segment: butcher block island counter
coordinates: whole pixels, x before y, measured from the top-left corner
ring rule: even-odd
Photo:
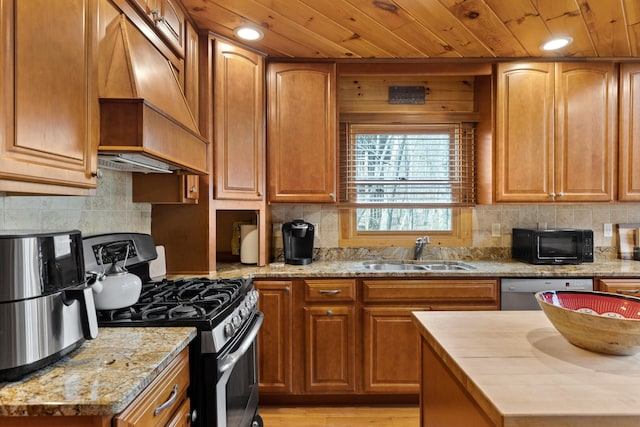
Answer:
[[[189,382],[188,345],[196,336],[196,329],[188,327],[129,328],[119,327],[115,328],[100,328],[97,339],[85,341],[79,349],[58,361],[15,382],[0,383],[0,425],[4,427],[23,426],[90,426],[94,427],[119,426],[135,426],[142,422],[149,424],[148,417],[153,416],[154,409],[175,395],[175,404],[167,405],[167,410],[159,412],[156,419],[173,419],[188,402],[186,393]],[[147,412],[146,407],[151,407],[151,414]],[[172,388],[177,384],[175,394]]]
[[[421,426],[456,427],[462,426],[549,427],[622,427],[640,426],[640,354],[633,356],[614,356],[595,353],[573,346],[559,334],[541,311],[504,311],[500,312],[414,312],[414,321],[422,337]]]

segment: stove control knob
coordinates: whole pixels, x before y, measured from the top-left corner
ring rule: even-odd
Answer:
[[[243,319],[246,319],[248,317],[249,313],[250,312],[246,309],[248,308],[241,307],[239,310],[240,317]]]
[[[238,315],[234,315],[232,319],[233,327],[234,325],[235,329],[239,328],[241,326],[242,322],[242,320],[240,316]]]
[[[226,337],[232,337],[235,333],[236,328],[234,327],[232,323],[227,323],[224,328],[224,332]]]
[[[250,310],[255,306],[255,302],[248,300],[250,301],[245,301],[245,305],[246,309]]]

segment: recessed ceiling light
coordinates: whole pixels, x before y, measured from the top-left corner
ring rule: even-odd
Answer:
[[[237,36],[243,40],[254,41],[262,39],[264,35],[259,29],[253,26],[239,26],[234,31]]]
[[[555,50],[562,48],[570,44],[574,40],[570,37],[566,36],[567,37],[560,37],[552,39],[544,43],[541,48],[546,51]]]

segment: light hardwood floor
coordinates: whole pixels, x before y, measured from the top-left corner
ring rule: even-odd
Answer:
[[[366,426],[387,427],[419,427],[419,406],[351,406],[347,407],[335,406],[291,407],[261,406],[259,411],[263,419],[265,427],[318,427],[322,426],[341,427],[362,427]]]

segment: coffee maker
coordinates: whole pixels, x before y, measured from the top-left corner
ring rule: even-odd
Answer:
[[[282,227],[284,254],[285,264],[306,265],[311,263],[313,259],[314,231],[314,225],[299,219],[284,223]]]

